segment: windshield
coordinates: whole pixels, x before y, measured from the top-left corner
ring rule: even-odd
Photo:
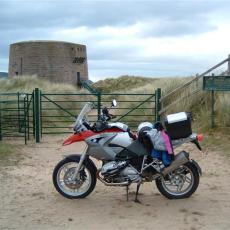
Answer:
[[[80,113],[77,117],[75,124],[76,127],[78,125],[81,124],[82,119],[93,109],[93,103],[89,102],[87,102],[82,109]]]

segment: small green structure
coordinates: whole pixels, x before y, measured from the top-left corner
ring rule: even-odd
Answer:
[[[205,76],[203,79],[203,89],[207,91],[230,91],[230,76]]]
[[[207,91],[211,91],[211,127],[214,128],[215,126],[215,117],[214,119],[215,114],[215,110],[214,106],[215,102],[215,91],[230,91],[230,76],[217,76],[211,75],[213,76],[204,76],[203,79],[203,90]]]

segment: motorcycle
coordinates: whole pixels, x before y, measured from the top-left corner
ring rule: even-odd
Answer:
[[[87,196],[94,190],[97,179],[107,186],[117,186],[126,187],[127,201],[129,186],[135,182],[137,185],[135,202],[138,202],[138,193],[141,184],[145,182],[151,182],[155,180],[156,185],[160,193],[169,199],[178,199],[190,197],[196,190],[199,184],[199,178],[202,173],[200,167],[196,161],[190,158],[188,152],[182,151],[177,154],[169,167],[163,167],[163,163],[159,160],[151,157],[149,153],[133,132],[129,128],[127,125],[120,122],[109,123],[115,116],[109,113],[109,108],[102,108],[102,115],[100,115],[97,122],[92,125],[87,121],[87,116],[94,107],[93,103],[87,102],[77,117],[74,127],[74,133],[63,142],[64,146],[77,142],[85,142],[85,148],[81,154],[68,155],[55,166],[53,173],[53,183],[57,191],[66,198],[73,199],[83,198]],[[198,135],[194,133],[188,137],[171,142],[175,148],[187,142],[192,142],[201,150],[199,142],[202,138]],[[102,161],[101,167],[97,168],[90,157]],[[117,103],[114,99],[110,108],[116,107]]]

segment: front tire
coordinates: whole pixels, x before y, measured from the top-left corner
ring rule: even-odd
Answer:
[[[190,162],[187,163],[179,167],[175,170],[164,177],[158,178],[156,181],[156,185],[161,194],[165,196],[166,198],[171,199],[181,199],[190,197],[196,190],[199,184],[199,174],[194,164]],[[183,187],[186,181],[187,185],[188,183],[187,187]]]
[[[76,199],[83,198],[87,196],[94,190],[96,183],[96,172],[93,166],[84,162],[78,174],[77,179],[73,181],[71,178],[71,176],[74,172],[77,166],[78,162],[68,158],[65,158],[56,165],[53,172],[53,182],[54,186],[59,193],[65,197],[69,199]]]

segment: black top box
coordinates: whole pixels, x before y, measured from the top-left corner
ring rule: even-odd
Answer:
[[[168,133],[168,134],[172,140],[183,138],[185,138],[191,135],[192,134],[191,121],[191,114],[185,112],[181,112],[179,113],[171,114],[166,116],[164,124],[165,124],[165,127]]]

